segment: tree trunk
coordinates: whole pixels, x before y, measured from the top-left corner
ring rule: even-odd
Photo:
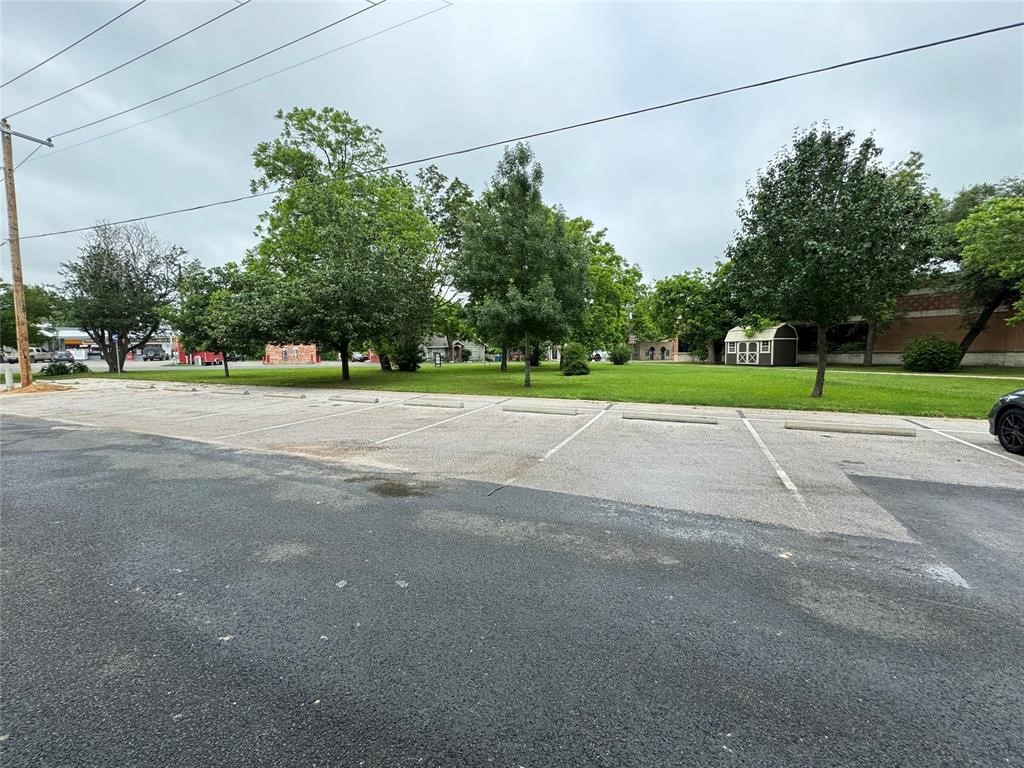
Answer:
[[[227,357],[227,352],[222,353],[224,374],[225,378],[229,378],[229,365]]]
[[[507,372],[508,368],[507,367],[508,356],[509,350],[507,346],[502,347],[501,357],[500,372]]]
[[[1009,292],[1001,292],[984,306],[981,312],[969,327],[967,332],[959,344],[961,361],[975,340],[985,329],[994,311],[1005,301],[1010,297]]]
[[[350,359],[349,346],[349,342],[346,338],[338,344],[337,348],[342,365],[341,368],[341,380],[346,382],[350,381],[350,374],[349,365]]]
[[[524,388],[531,388],[531,351],[529,343],[529,338],[527,337],[524,341],[524,355],[525,369]]]
[[[821,397],[823,393],[826,366],[828,353],[827,346],[827,325],[820,323],[817,326],[817,369],[815,383],[811,395],[814,398]]]
[[[873,353],[876,339],[877,321],[873,320],[868,320],[867,335],[863,360],[863,366],[868,367],[873,366]]]
[[[707,361],[712,364],[716,363],[717,361],[715,357],[715,344],[713,341],[707,343]]]
[[[391,365],[390,358],[386,355],[379,355],[379,363],[382,371],[389,372],[391,371]]]

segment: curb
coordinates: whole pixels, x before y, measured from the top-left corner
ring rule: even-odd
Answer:
[[[534,405],[526,404],[511,404],[503,406],[501,410],[505,412],[532,413],[552,415],[569,415],[574,416],[579,415],[579,409],[561,406],[549,406],[541,404]]]
[[[906,437],[916,437],[917,430],[913,428],[891,427],[861,424],[819,422],[785,421],[784,426],[787,429],[828,432],[880,435]]]
[[[237,390],[233,388],[226,389],[215,389],[205,390],[210,394],[235,395],[248,395],[250,394],[248,390]]]
[[[334,401],[351,402],[360,403],[375,404],[379,402],[379,398],[371,396],[347,395],[334,395],[327,397],[327,400]]]
[[[641,412],[623,412],[620,418],[630,420],[646,420],[651,421],[684,423],[705,424],[718,425],[718,418],[702,416],[679,414],[649,413]]]
[[[452,401],[430,400],[417,399],[407,401],[402,404],[405,406],[429,407],[458,409],[463,409],[465,404],[461,401]]]
[[[264,397],[286,398],[293,399],[305,399],[306,395],[303,393],[294,393],[282,392],[278,393],[260,393]]]

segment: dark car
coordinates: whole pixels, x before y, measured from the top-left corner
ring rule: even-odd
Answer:
[[[240,362],[245,360],[245,356],[241,354],[237,353],[228,353],[224,356],[227,362]]]
[[[144,361],[154,361],[152,360],[163,361],[170,358],[162,347],[148,347],[144,349],[142,357]]]
[[[996,436],[1004,449],[1010,453],[1019,454],[1024,454],[1024,388],[1007,394],[999,398],[992,408],[988,416],[990,427],[990,433]]]
[[[76,359],[73,353],[69,350],[60,351],[54,352],[51,357],[51,361],[55,362],[74,363]]]
[[[365,362],[369,360],[368,355],[360,352],[352,352],[350,358],[352,362]]]

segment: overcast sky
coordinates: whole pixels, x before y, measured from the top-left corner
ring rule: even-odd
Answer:
[[[381,130],[392,161],[401,161],[663,102],[1024,19],[1022,2],[904,3],[488,2],[387,2],[271,57],[143,109],[55,140],[60,149],[227,89],[439,7],[438,12],[226,96],[50,157],[44,147],[16,173],[21,233],[27,235],[179,208],[247,194],[254,144],[278,133],[277,108],[332,105]],[[538,139],[531,144],[545,171],[545,199],[605,227],[621,254],[640,264],[649,279],[714,264],[733,235],[745,183],[789,140],[794,129],[825,120],[877,137],[889,162],[921,150],[933,185],[948,195],[969,184],[1024,173],[1024,31],[1014,30],[860,66]],[[366,1],[295,2],[257,0],[119,72],[12,119],[13,129],[45,137],[138,103],[252,57],[360,8]],[[150,0],[82,44],[0,91],[0,109],[5,115],[107,69],[235,5],[235,0]],[[5,80],[27,69],[135,2],[1,1],[0,66]],[[252,240],[263,199],[152,220],[152,231],[210,265],[241,259]],[[23,241],[25,281],[57,283],[59,263],[77,255],[81,234]],[[480,192],[490,178],[501,151],[497,147],[438,163]],[[36,145],[15,139],[15,161],[21,161]],[[0,277],[10,278],[9,250],[0,248]]]

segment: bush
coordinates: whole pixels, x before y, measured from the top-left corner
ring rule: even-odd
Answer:
[[[575,343],[568,343],[563,346],[560,364],[560,369],[565,376],[588,375],[590,371],[587,361],[588,354],[586,350],[581,344]]]
[[[418,340],[405,340],[396,344],[394,348],[391,360],[397,367],[399,371],[413,372],[418,370],[423,359],[423,355]]]
[[[90,369],[85,363],[78,361],[71,363],[59,361],[52,362],[43,367],[37,374],[41,376],[58,376],[89,373]]]
[[[460,354],[461,362],[469,362],[472,358],[472,351],[467,348],[462,348]]]
[[[949,372],[954,371],[959,367],[961,358],[959,346],[955,342],[945,340],[937,336],[931,335],[917,337],[909,340],[905,343],[902,354],[902,365],[905,370],[919,372]]]
[[[631,359],[632,355],[630,348],[627,345],[621,344],[613,347],[610,351],[610,356],[611,362],[615,365],[624,365]]]

